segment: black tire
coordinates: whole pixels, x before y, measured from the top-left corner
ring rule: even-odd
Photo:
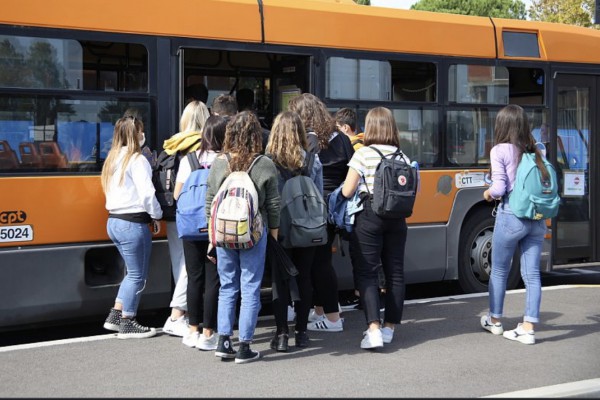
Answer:
[[[494,227],[495,219],[491,214],[491,207],[482,207],[476,211],[465,221],[461,230],[461,234],[459,248],[459,261],[458,270],[459,284],[461,288],[465,293],[488,292],[488,285],[491,269],[492,235]],[[507,282],[507,289],[514,289],[518,287],[520,282],[520,261],[519,252],[518,248],[513,257],[511,269]]]

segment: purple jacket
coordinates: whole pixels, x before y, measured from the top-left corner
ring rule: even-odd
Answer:
[[[512,190],[515,180],[518,163],[518,155],[519,155],[517,147],[509,143],[501,143],[494,146],[490,151],[490,155],[492,174],[492,184],[489,189],[490,195],[494,198],[499,198]]]

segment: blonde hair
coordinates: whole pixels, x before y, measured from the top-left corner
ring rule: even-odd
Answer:
[[[291,99],[288,105],[289,110],[298,113],[305,127],[306,131],[314,131],[317,135],[320,149],[326,149],[329,144],[329,140],[331,136],[336,129],[335,121],[327,109],[325,105],[319,98],[312,94],[308,93],[304,93]]]
[[[277,115],[273,123],[266,149],[266,153],[270,154],[274,162],[278,165],[288,170],[293,171],[301,169],[303,165],[304,158],[304,154],[303,150],[307,150],[307,139],[303,124],[298,114],[291,111],[286,111]]]
[[[229,164],[231,171],[240,171],[248,169],[253,160],[262,150],[262,129],[256,115],[250,111],[243,111],[234,116],[227,125],[225,135],[223,146],[223,153],[233,153]]]
[[[120,154],[121,148],[125,147],[126,151],[124,159],[118,164],[122,166],[119,181],[119,185],[123,185],[126,167],[133,156],[141,154],[141,148],[139,144],[138,134],[143,131],[143,125],[142,121],[132,116],[126,116],[118,120],[115,125],[111,147],[103,166],[101,176],[101,182],[104,193],[108,193],[110,180],[116,171],[118,166],[116,162]]]
[[[364,146],[368,146],[373,144],[392,145],[398,148],[400,147],[399,133],[394,116],[388,108],[382,107],[377,107],[372,109],[367,113],[365,121]]]
[[[204,125],[206,121],[210,115],[208,109],[204,103],[200,101],[191,101],[185,108],[180,119],[180,132],[189,132],[193,131],[201,133],[204,129]]]

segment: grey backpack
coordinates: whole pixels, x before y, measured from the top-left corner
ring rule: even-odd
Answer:
[[[306,159],[305,166],[299,175],[295,175],[287,170],[277,167],[281,175],[286,180],[281,193],[281,212],[279,232],[279,239],[282,246],[286,248],[295,248],[317,246],[327,244],[327,209],[326,204],[320,191],[309,176],[315,155],[308,151]]]

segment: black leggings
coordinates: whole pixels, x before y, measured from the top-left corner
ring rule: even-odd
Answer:
[[[294,303],[294,307],[296,312],[296,319],[295,330],[299,332],[307,331],[308,316],[312,303],[312,299],[313,291],[311,279],[311,270],[314,262],[316,247],[305,247],[307,248],[286,249],[287,253],[290,257],[297,269],[298,273],[296,280],[298,286],[300,301]],[[290,295],[287,291],[284,293],[278,293],[279,297],[273,303],[273,310],[277,328],[277,333],[288,333],[287,308],[290,302]]]
[[[404,268],[404,258],[407,235],[407,226],[404,218],[390,219],[383,219],[377,216],[372,210],[370,202],[366,201],[364,205],[364,210],[357,214],[355,222],[355,233],[352,237],[352,245],[357,247],[358,262],[356,268],[358,286],[367,324],[380,321],[379,277],[378,271],[382,267],[385,277],[385,311],[384,322],[396,324],[401,323],[405,293]]]
[[[183,240],[183,247],[187,273],[188,277],[187,293],[188,316],[190,325],[198,325],[202,324],[205,329],[217,330],[217,314],[218,298],[220,283],[216,266],[207,259],[207,255],[208,241],[191,241]]]
[[[332,263],[332,246],[335,236],[335,228],[332,224],[327,224],[328,240],[327,244],[316,247],[316,252],[311,270],[312,282],[314,290],[314,304],[323,307],[325,313],[331,313],[338,312],[338,285],[337,276]]]

